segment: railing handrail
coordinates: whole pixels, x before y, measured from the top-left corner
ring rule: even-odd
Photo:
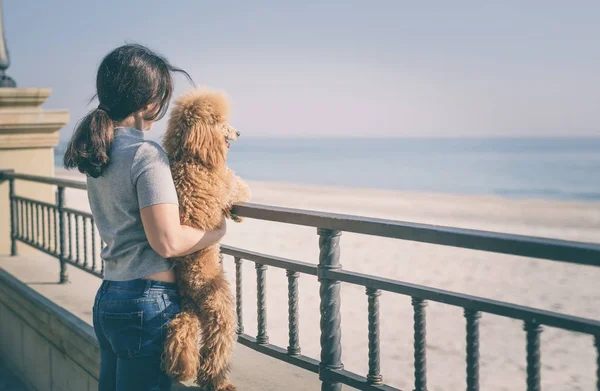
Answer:
[[[234,206],[234,213],[239,216],[261,220],[342,231],[446,246],[533,258],[564,262],[582,265],[600,266],[600,244],[503,233],[407,222],[392,220],[281,207],[248,203],[244,203]],[[0,171],[0,179],[18,179],[84,190],[88,189],[86,183],[80,181]]]
[[[87,185],[85,182],[81,181],[51,177],[41,176],[26,174],[21,174],[8,171],[4,171],[0,170],[0,180],[6,179],[17,179],[53,185],[60,186],[67,188],[73,188],[83,190],[87,190]]]

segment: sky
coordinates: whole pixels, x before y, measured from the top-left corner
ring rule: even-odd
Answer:
[[[231,123],[246,137],[489,137],[600,136],[598,117],[600,98],[600,1],[509,0],[501,1],[365,1],[308,1],[100,0],[5,0],[4,5],[5,34],[12,64],[6,73],[15,79],[19,87],[50,87],[53,91],[44,109],[69,109],[72,120],[61,131],[61,140],[69,139],[76,121],[98,104],[88,102],[95,92],[95,74],[103,56],[116,47],[130,41],[147,45],[190,73],[197,84],[225,91],[232,101]],[[192,87],[182,76],[176,76],[176,95]],[[151,133],[157,139],[167,123],[164,118]]]

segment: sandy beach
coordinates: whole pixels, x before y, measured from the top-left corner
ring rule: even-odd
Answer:
[[[600,319],[600,269],[532,259],[345,233],[341,237],[341,262],[345,269],[594,319]],[[600,242],[600,203],[569,202],[536,200],[511,200],[494,197],[439,195],[376,190],[331,188],[288,184],[249,182],[255,203],[325,211],[398,220],[590,242]],[[483,313],[480,329],[480,384],[484,390],[525,390],[525,334],[521,322]],[[431,302],[427,308],[427,365],[428,387],[431,391],[465,389],[465,322],[461,309]],[[591,337],[545,327],[542,337],[542,386],[544,390],[594,390],[596,353]],[[412,309],[409,297],[384,293],[380,298],[381,320],[381,368],[385,382],[401,389],[413,389]],[[315,229],[248,219],[241,224],[229,223],[225,244],[263,253],[314,263],[318,261],[318,237]],[[367,298],[362,287],[342,285],[342,327],[343,361],[346,369],[367,375]],[[319,358],[319,325],[318,284],[315,277],[300,276],[300,342],[303,354]],[[267,273],[268,331],[271,343],[287,347],[287,281],[284,271],[270,268]],[[256,335],[256,281],[254,265],[246,260],[244,264],[244,325],[246,334]],[[68,190],[67,206],[89,211],[85,191]],[[57,169],[57,176],[84,180],[82,175]],[[233,277],[233,260],[226,257],[225,267],[229,277]]]

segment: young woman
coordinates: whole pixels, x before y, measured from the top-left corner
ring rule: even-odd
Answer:
[[[187,73],[170,65],[166,59],[139,45],[125,45],[114,50],[105,57],[100,65],[96,80],[97,96],[100,104],[78,123],[65,154],[64,163],[66,168],[77,168],[87,176],[88,196],[93,216],[101,237],[106,244],[101,255],[105,263],[105,276],[96,297],[93,309],[93,321],[101,352],[99,391],[132,391],[171,390],[171,380],[161,369],[161,357],[167,324],[180,309],[175,278],[169,258],[190,254],[213,244],[222,238],[226,231],[224,219],[220,229],[205,232],[180,224],[177,197],[166,154],[158,144],[144,139],[144,133],[166,113],[173,89],[172,72]]]

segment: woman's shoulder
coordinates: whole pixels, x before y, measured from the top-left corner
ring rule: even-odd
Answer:
[[[170,166],[168,156],[160,144],[150,140],[143,140],[137,147],[131,166],[131,172],[132,178],[137,178],[141,172],[150,170],[153,171],[161,172],[164,170],[170,170]]]
[[[167,157],[166,153],[160,144],[154,141],[150,140],[142,140],[137,147],[134,159],[143,159],[150,158]]]

